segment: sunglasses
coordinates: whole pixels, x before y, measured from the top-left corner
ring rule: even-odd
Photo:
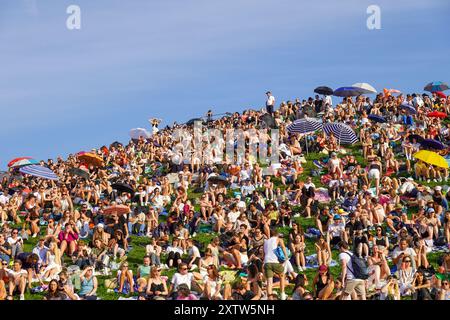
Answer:
[[[189,268],[185,267],[183,268],[179,269],[181,270],[187,270]]]
[[[411,262],[411,260],[404,260],[405,263],[407,263]]]

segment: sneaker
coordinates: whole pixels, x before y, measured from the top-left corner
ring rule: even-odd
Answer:
[[[300,273],[304,271],[304,270],[301,265],[300,267],[299,265],[298,270]]]
[[[280,299],[282,300],[286,300],[287,298],[287,296],[283,291],[280,295]]]
[[[25,300],[25,298],[24,294],[21,294],[20,296],[20,300]]]
[[[192,237],[196,237],[197,233],[195,231],[192,235]]]
[[[37,234],[35,232],[32,236],[32,238],[36,238]]]

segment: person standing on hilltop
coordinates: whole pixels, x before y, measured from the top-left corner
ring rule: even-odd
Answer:
[[[267,95],[266,106],[267,113],[269,113],[272,117],[274,113],[275,99],[275,98],[270,91],[267,91],[266,94]]]

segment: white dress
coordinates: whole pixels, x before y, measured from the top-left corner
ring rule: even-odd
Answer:
[[[51,270],[56,269],[56,273],[59,273],[61,270],[61,266],[57,264],[55,260],[56,258],[57,257],[53,254],[50,254],[48,258],[48,264],[46,268],[44,269],[44,273]]]

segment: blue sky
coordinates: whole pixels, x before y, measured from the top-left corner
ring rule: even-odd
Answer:
[[[405,92],[421,92],[426,83],[436,80],[450,82],[449,2],[445,0],[369,0],[310,1],[288,0],[128,0],[0,0],[0,85],[1,137],[0,168],[5,168],[8,160],[17,156],[32,156],[38,159],[53,158],[111,143],[116,140],[127,142],[130,128],[149,126],[147,119],[154,116],[164,119],[164,123],[181,122],[203,115],[210,107],[216,112],[239,111],[248,108],[260,108],[264,103],[265,91],[271,89],[278,101],[311,96],[316,85],[328,85],[335,88],[358,82],[368,82],[381,91],[384,87],[400,89]],[[66,27],[66,7],[75,3],[81,7],[81,30],[70,31]],[[381,30],[368,30],[366,26],[367,8],[371,3],[381,7]]]

